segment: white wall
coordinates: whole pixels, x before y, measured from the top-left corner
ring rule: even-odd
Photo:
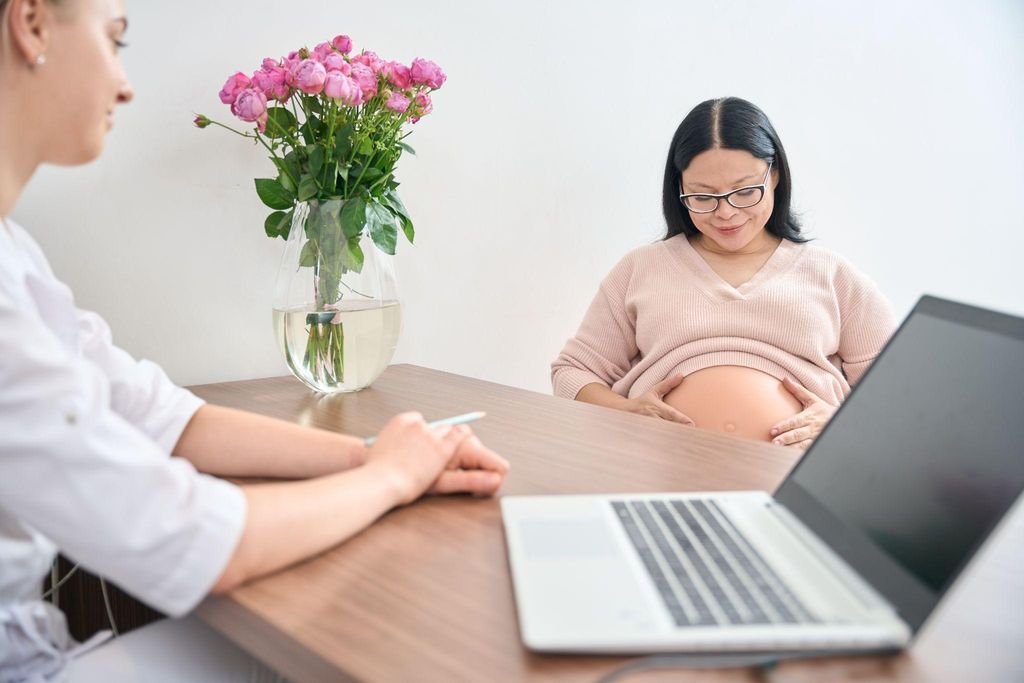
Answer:
[[[601,277],[626,250],[659,237],[661,175],[669,139],[686,111],[704,99],[728,94],[749,98],[768,112],[790,153],[797,206],[818,243],[843,253],[878,281],[902,317],[923,291],[1024,314],[1024,4],[1013,0],[830,3],[809,0],[710,2],[482,1],[351,3],[334,0],[128,2],[131,24],[124,59],[137,91],[136,102],[120,111],[105,157],[85,169],[43,169],[13,213],[43,244],[58,274],[75,289],[81,306],[97,309],[112,323],[116,340],[136,355],[156,359],[182,384],[286,374],[270,328],[270,298],[282,243],[263,236],[264,211],[252,188],[252,177],[272,175],[263,153],[221,130],[192,128],[192,111],[230,119],[215,95],[229,73],[256,69],[260,59],[343,33],[390,59],[432,58],[448,71],[449,81],[435,98],[435,110],[410,140],[420,155],[401,162],[402,193],[420,235],[415,248],[400,242],[399,269],[407,316],[396,359],[548,392],[548,364],[576,327]]]

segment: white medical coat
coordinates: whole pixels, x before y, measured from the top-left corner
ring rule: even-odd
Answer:
[[[155,363],[136,360],[113,344],[109,328],[98,314],[77,309],[70,289],[55,278],[39,247],[23,229],[9,221],[0,224],[0,682],[58,674],[74,644],[68,636],[63,615],[41,597],[42,580],[58,550],[91,571],[103,575],[148,604],[175,617],[191,610],[211,588],[237,545],[246,515],[245,499],[238,486],[197,472],[187,460],[168,456],[202,400],[173,384]]]

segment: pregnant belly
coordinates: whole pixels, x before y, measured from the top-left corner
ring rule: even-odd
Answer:
[[[664,397],[664,401],[692,419],[697,427],[770,442],[769,429],[777,423],[801,411],[803,405],[785,389],[781,382],[769,374],[750,368],[739,366],[713,366],[688,375],[681,384]]]

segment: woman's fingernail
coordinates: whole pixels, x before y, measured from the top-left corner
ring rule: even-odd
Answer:
[[[783,445],[782,440],[780,439],[776,439],[772,442],[776,445]]]
[[[778,429],[774,428],[773,427],[770,431],[770,433],[773,437],[774,436],[778,434]]]

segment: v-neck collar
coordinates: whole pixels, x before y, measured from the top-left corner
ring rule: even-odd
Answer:
[[[699,286],[712,298],[718,300],[744,300],[762,285],[790,267],[800,252],[800,245],[789,240],[783,239],[759,270],[747,281],[735,288],[724,280],[696,250],[685,235],[681,234],[663,242],[677,258],[677,262],[689,273],[697,275]]]

